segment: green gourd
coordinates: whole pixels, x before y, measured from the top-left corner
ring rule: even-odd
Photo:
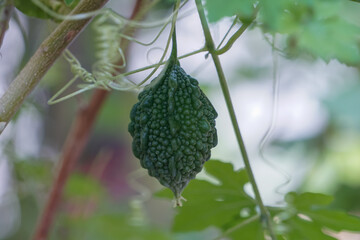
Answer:
[[[129,132],[133,138],[132,147],[133,153],[140,161],[141,166],[148,170],[148,174],[158,179],[162,185],[171,189],[175,196],[176,204],[181,206],[182,192],[191,179],[195,178],[196,174],[201,171],[204,163],[210,159],[211,149],[217,145],[217,132],[215,126],[215,120],[218,114],[209,100],[199,87],[198,81],[190,76],[181,68],[177,58],[176,36],[175,29],[172,38],[172,50],[171,55],[161,74],[153,80],[138,96],[139,101],[134,105],[131,111],[130,116],[131,121],[128,127]]]

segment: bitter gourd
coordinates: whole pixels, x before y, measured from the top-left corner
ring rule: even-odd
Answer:
[[[161,184],[171,189],[175,196],[177,205],[181,205],[181,193],[190,180],[195,178],[196,174],[202,170],[203,165],[210,157],[210,150],[217,145],[217,132],[215,126],[215,120],[217,113],[209,100],[199,87],[198,81],[190,76],[181,68],[176,55],[176,37],[174,31],[172,52],[167,64],[160,75],[153,80],[138,96],[139,101],[134,105],[131,111],[130,116],[131,121],[128,127],[129,132],[133,138],[132,149],[134,154],[140,161],[142,167],[148,170],[148,174],[158,179]]]

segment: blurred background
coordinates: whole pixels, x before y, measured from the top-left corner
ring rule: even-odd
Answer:
[[[284,194],[290,191],[310,191],[335,195],[335,201],[331,207],[343,209],[354,214],[360,214],[360,93],[359,70],[334,61],[327,62],[303,56],[290,59],[272,48],[268,36],[257,27],[246,31],[234,45],[232,49],[220,57],[228,80],[237,116],[260,190],[267,205],[281,205]],[[210,228],[202,232],[171,235],[170,228],[174,213],[171,202],[150,196],[161,188],[160,184],[143,170],[131,151],[131,138],[127,130],[130,109],[137,100],[136,92],[112,91],[98,117],[89,142],[66,186],[63,201],[51,235],[51,239],[169,239],[210,239],[215,230]],[[73,77],[67,62],[61,56],[38,86],[0,137],[0,239],[19,240],[29,238],[33,232],[37,218],[44,204],[52,182],[61,150],[79,104],[87,101],[92,92],[88,92],[54,105],[48,105],[47,101]],[[208,96],[218,112],[217,125],[219,144],[212,152],[212,158],[233,163],[236,169],[243,167],[242,160],[237,144],[213,64],[204,52],[179,61],[186,72],[199,80],[202,89]],[[18,24],[12,20],[1,49],[0,64],[0,93],[3,94],[9,84],[56,24],[51,22],[28,17],[17,12],[26,35],[25,39]],[[191,0],[182,10],[177,24],[178,50],[180,55],[202,48],[205,40],[194,4]],[[127,54],[127,69],[132,70],[158,62],[163,51],[169,27],[154,45],[147,47],[132,43]],[[69,48],[89,72],[95,60],[94,32],[90,24]],[[211,26],[215,41],[219,43],[231,24],[233,19],[225,19]],[[153,21],[168,16],[171,12],[170,5],[163,3],[150,13],[146,20]],[[134,6],[123,0],[110,2],[107,6],[127,17]],[[136,39],[147,42],[153,39],[159,29],[136,31]],[[150,71],[144,71],[129,77],[135,82],[141,82]],[[359,235],[342,233],[342,239],[360,239]],[[281,49],[284,40],[282,36],[276,36],[275,44]],[[87,237],[85,228],[92,228],[96,234]],[[202,172],[198,178],[205,177]],[[76,89],[75,84],[70,91]]]

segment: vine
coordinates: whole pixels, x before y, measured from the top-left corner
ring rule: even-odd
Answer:
[[[96,32],[96,56],[99,60],[94,63],[92,73],[85,70],[73,54],[67,50],[64,53],[64,57],[70,65],[74,77],[47,102],[50,104],[58,103],[79,94],[92,89],[97,88],[108,90],[112,89],[124,91],[135,90],[139,90],[141,86],[149,80],[162,64],[169,47],[172,34],[174,30],[175,23],[179,9],[187,3],[187,0],[180,4],[176,5],[174,10],[170,17],[160,22],[164,24],[156,35],[153,40],[148,43],[144,43],[122,33],[121,30],[124,26],[140,28],[151,28],[159,26],[159,23],[143,23],[136,21],[127,19],[111,10],[101,10],[85,14],[78,16],[74,16],[69,19],[78,20],[90,16],[99,15],[97,19],[94,21],[93,26]],[[159,37],[166,27],[171,21],[171,27],[165,49],[158,63],[148,67],[125,74],[120,73],[118,69],[124,69],[126,66],[126,60],[123,52],[120,46],[122,39],[124,39],[146,46],[153,44]],[[126,76],[143,70],[154,68],[146,78],[141,83],[136,84],[127,79]],[[79,78],[87,84],[77,85],[80,89],[70,94],[60,98],[57,98]],[[63,19],[68,19],[68,17],[57,14],[47,8],[44,4],[40,3],[36,0],[33,0],[47,12],[55,17]],[[122,66],[117,66],[112,63],[122,60]],[[199,52],[198,51],[185,55],[185,57]]]
[[[31,92],[59,56],[86,25],[89,22],[90,18],[87,19],[76,21],[65,20],[47,37],[17,76],[11,83],[7,90],[0,99],[0,134],[2,133],[11,119],[18,110],[25,99]],[[72,14],[76,14],[90,11],[101,8],[108,0],[98,0],[94,1],[90,0],[82,0],[73,11]]]
[[[96,33],[96,46],[97,50],[95,54],[98,59],[93,65],[93,69],[91,73],[84,69],[76,58],[70,51],[66,50],[63,55],[69,64],[74,77],[62,88],[49,99],[48,103],[53,104],[61,102],[89,90],[96,89],[128,91],[139,91],[144,84],[151,78],[161,65],[167,63],[164,60],[169,48],[171,38],[178,12],[189,0],[184,1],[181,5],[176,6],[172,14],[163,20],[151,23],[146,23],[128,19],[116,13],[110,9],[103,9],[96,11],[76,15],[68,16],[61,15],[54,12],[38,0],[31,0],[48,14],[58,19],[63,19],[78,20],[92,16],[99,16],[93,23],[93,28]],[[121,48],[119,46],[122,38],[144,46],[148,46],[155,43],[170,22],[171,26],[168,36],[164,51],[159,60],[158,63],[123,73],[119,73],[119,69],[124,69],[126,66],[126,60]],[[119,31],[125,25],[130,27],[139,28],[150,28],[161,27],[154,39],[147,43],[142,42]],[[239,19],[236,17],[216,50],[217,55],[225,54],[233,44],[252,23],[255,17],[253,17],[239,28],[229,39],[222,48],[220,48],[233,27],[235,26]],[[138,84],[137,84],[128,79],[127,76],[150,69],[154,69]],[[86,84],[77,84],[79,90],[59,98],[59,96],[67,90],[79,77]],[[179,60],[208,50],[206,46],[197,50],[178,57]],[[120,66],[116,66],[111,63],[121,58],[123,64]],[[256,9],[254,16],[256,16]]]
[[[34,239],[46,239],[49,232],[62,196],[62,192],[76,162],[86,146],[93,125],[99,112],[111,90],[126,91],[140,91],[163,65],[165,70],[175,59],[182,59],[201,53],[206,53],[205,58],[210,55],[215,67],[245,168],[238,171],[234,170],[232,165],[213,160],[204,165],[206,171],[219,184],[214,184],[197,179],[183,194],[187,197],[198,193],[197,201],[191,201],[175,215],[173,229],[188,231],[201,231],[212,225],[222,232],[215,239],[234,238],[245,232],[257,231],[259,239],[289,239],[295,236],[305,236],[300,232],[314,222],[314,228],[308,238],[324,239],[331,234],[322,230],[337,231],[360,231],[359,219],[341,212],[326,209],[332,198],[323,194],[307,193],[302,194],[292,193],[286,194],[282,207],[265,206],[255,178],[242,134],[236,116],[228,84],[219,56],[229,51],[246,30],[255,25],[258,15],[265,40],[272,46],[273,83],[271,122],[259,144],[259,153],[264,162],[274,167],[265,157],[264,150],[274,130],[278,109],[279,93],[278,56],[287,56],[287,50],[275,47],[275,36],[280,32],[299,39],[290,50],[303,49],[327,61],[335,56],[342,63],[358,65],[359,59],[355,51],[343,54],[346,50],[353,49],[358,42],[358,32],[353,31],[352,25],[335,17],[330,13],[318,16],[328,3],[321,2],[309,17],[307,26],[302,28],[302,22],[297,24],[298,19],[291,19],[294,29],[285,24],[273,24],[272,19],[281,14],[286,13],[274,21],[283,21],[290,16],[300,16],[299,9],[293,6],[302,4],[297,1],[283,4],[276,0],[270,8],[267,1],[263,0],[246,2],[233,0],[228,2],[239,8],[235,17],[232,9],[221,9],[228,12],[217,15],[216,3],[209,0],[205,4],[216,4],[212,7],[206,6],[209,14],[206,18],[202,0],[194,0],[205,39],[204,47],[177,57],[176,49],[175,26],[180,19],[193,9],[185,13],[181,10],[189,1],[173,0],[174,6],[172,13],[162,19],[150,23],[140,20],[158,1],[137,0],[133,17],[127,18],[110,9],[100,9],[108,0],[82,0],[70,15],[63,15],[48,7],[46,1],[30,0],[52,19],[63,20],[42,44],[0,99],[0,131],[2,131],[23,102],[55,60],[62,54],[70,67],[73,77],[49,99],[48,104],[55,104],[90,90],[95,90],[88,104],[81,105],[68,135],[59,160],[59,168],[35,232]],[[71,42],[93,16],[92,28],[95,32],[96,59],[90,71],[86,70],[78,59],[67,48]],[[160,58],[153,64],[127,71],[128,61],[125,51],[129,42],[145,46],[152,46],[163,34],[167,38]],[[129,219],[130,225],[146,225],[144,202],[150,199],[151,191],[136,181],[144,172],[136,171],[128,176],[129,185],[141,195],[130,200],[131,215]],[[214,43],[209,24],[225,16],[233,16],[232,22],[218,45]],[[313,34],[311,30],[321,27],[325,32],[339,33],[328,27],[332,24],[334,29],[343,29],[347,38],[336,38],[342,34],[333,34],[334,38],[323,50],[319,45],[326,44],[319,34]],[[144,42],[136,38],[133,33],[140,29],[156,29],[156,33],[151,40]],[[0,13],[0,29],[0,45],[10,17]],[[128,76],[148,70],[150,72],[139,83],[131,81]],[[178,171],[172,159],[163,172],[171,170],[173,178]],[[147,142],[148,132],[140,130],[136,133],[139,141]],[[244,190],[244,185],[250,183],[255,197],[250,197]],[[149,114],[140,115],[137,122],[147,122]],[[175,134],[177,130],[176,121],[169,122],[170,126]],[[289,182],[289,178],[285,172],[277,168],[286,179],[286,183],[282,184],[278,189]],[[78,82],[76,90],[69,94],[65,92]],[[220,210],[225,219],[222,223],[217,218]],[[195,219],[194,223],[184,224],[191,216]],[[173,50],[167,60],[171,41]],[[301,40],[302,32],[307,33],[307,38]],[[181,205],[179,193],[176,204]],[[171,108],[168,102],[162,105]],[[159,119],[165,119],[164,115],[160,115]],[[168,85],[175,84],[173,79]],[[100,170],[97,177],[102,176]],[[110,158],[105,159],[105,165]],[[312,42],[319,43],[313,46]],[[331,5],[333,13],[335,8]],[[213,219],[210,215],[216,215]]]
[[[255,195],[255,198],[257,202],[261,212],[261,219],[264,223],[267,230],[272,240],[276,240],[275,230],[273,229],[271,217],[267,209],[264,204],[262,199],[253,173],[245,146],[236,117],[229,90],[225,76],[218,55],[216,54],[216,50],[209,28],[205,15],[204,9],[201,0],[195,0],[204,33],[206,43],[208,50],[212,57],[219,79],[219,80],[230,116],[233,127],[238,143],[249,178],[251,184]]]

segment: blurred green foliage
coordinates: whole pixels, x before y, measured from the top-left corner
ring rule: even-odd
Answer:
[[[355,8],[360,10],[359,4],[353,2],[340,0],[308,0],[304,1],[296,0],[278,0],[272,1],[262,0],[258,1],[252,0],[241,1],[235,0],[227,0],[225,5],[222,1],[212,0],[207,0],[206,5],[208,12],[208,17],[211,22],[215,22],[223,18],[237,15],[241,18],[248,18],[254,14],[254,5],[258,4],[259,8],[259,15],[256,24],[263,29],[264,32],[272,34],[282,34],[287,36],[287,47],[284,51],[289,56],[297,56],[306,52],[316,57],[319,57],[328,62],[332,59],[336,59],[343,63],[351,65],[357,65],[360,60],[359,38],[360,32],[360,26],[355,23],[357,18],[357,14],[344,14],[349,9]]]
[[[167,212],[170,216],[171,228],[167,228],[165,221],[156,225],[153,220],[156,216],[148,214],[152,206],[140,200],[138,208],[134,208],[130,199],[129,204],[115,201],[104,183],[84,172],[73,174],[67,183],[59,216],[52,231],[51,239],[161,239],[192,240],[213,239],[220,236],[236,239],[264,240],[261,221],[255,201],[243,188],[248,184],[248,178],[244,169],[235,171],[231,164],[213,160],[205,164],[205,170],[212,181],[193,180],[184,191],[184,196],[189,201],[184,203],[184,207],[176,209],[175,213],[168,209],[170,204],[155,209],[159,212]],[[302,187],[306,189],[310,185],[318,185],[323,191],[334,192],[335,200],[330,196],[318,193],[288,193],[281,207],[269,207],[280,240],[328,240],[335,239],[328,232],[351,231],[360,232],[360,219],[345,212],[360,210],[359,163],[359,145],[360,115],[357,109],[360,101],[360,85],[357,83],[324,100],[324,104],[330,115],[329,127],[316,139],[306,139],[297,143],[284,143],[285,148],[290,148],[294,144],[303,144],[308,152],[315,149],[319,155],[314,170],[317,174],[310,173]],[[205,5],[210,23],[214,23],[225,17],[239,16],[243,20],[253,16],[255,4],[259,4],[259,14],[254,25],[261,28],[264,33],[273,35],[280,34],[286,37],[286,46],[280,50],[286,57],[295,57],[307,54],[328,62],[333,59],[351,66],[359,66],[360,58],[359,48],[360,34],[360,3],[343,0],[259,0],[227,0],[226,2],[217,0],[207,0]],[[12,160],[15,184],[21,211],[21,221],[17,231],[8,240],[29,239],[33,231],[39,213],[53,177],[54,164],[48,159],[18,159],[15,154],[7,156]],[[121,133],[126,131],[131,106],[135,99],[133,94],[115,93],[110,96],[99,117],[94,137],[99,139],[101,135],[118,135],[117,127]],[[75,107],[74,100],[64,102],[58,114],[49,116],[49,128],[62,132],[70,126],[60,125],[73,114],[67,110]],[[50,17],[28,0],[15,0],[15,6],[26,15],[41,18]],[[77,4],[78,0],[50,1],[42,1],[57,13],[66,14]],[[245,76],[258,76],[269,72],[265,66],[243,66],[238,72]],[[56,79],[54,85],[64,79],[63,66],[60,62],[47,77]],[[163,190],[155,195],[170,200],[173,195],[169,190]],[[172,0],[163,0],[161,7],[171,8]],[[329,164],[332,169],[337,169],[337,174],[320,172],[327,171]],[[79,46],[84,46],[85,50],[91,48],[81,42]],[[46,141],[45,146],[52,145]]]
[[[174,221],[173,230],[177,232],[186,231],[202,230],[210,226],[215,226],[223,231],[223,236],[229,236],[233,239],[265,239],[262,229],[261,222],[256,218],[257,214],[256,205],[253,199],[248,196],[244,191],[244,186],[248,181],[246,173],[243,169],[239,171],[234,171],[232,165],[211,159],[205,166],[205,170],[211,177],[215,177],[221,184],[216,184],[200,180],[193,180],[185,190],[183,196],[189,200],[184,207],[179,209]],[[279,239],[303,240],[307,239],[311,240],[315,239],[322,240],[335,239],[322,230],[327,229],[333,232],[337,232],[345,230],[350,231],[360,231],[360,218],[350,215],[345,212],[332,209],[329,206],[333,200],[332,196],[316,193],[306,192],[302,194],[298,194],[294,192],[290,192],[285,197],[285,201],[282,207],[270,207],[275,227],[278,231],[278,235]],[[156,196],[171,198],[171,192],[166,189],[156,194]]]

